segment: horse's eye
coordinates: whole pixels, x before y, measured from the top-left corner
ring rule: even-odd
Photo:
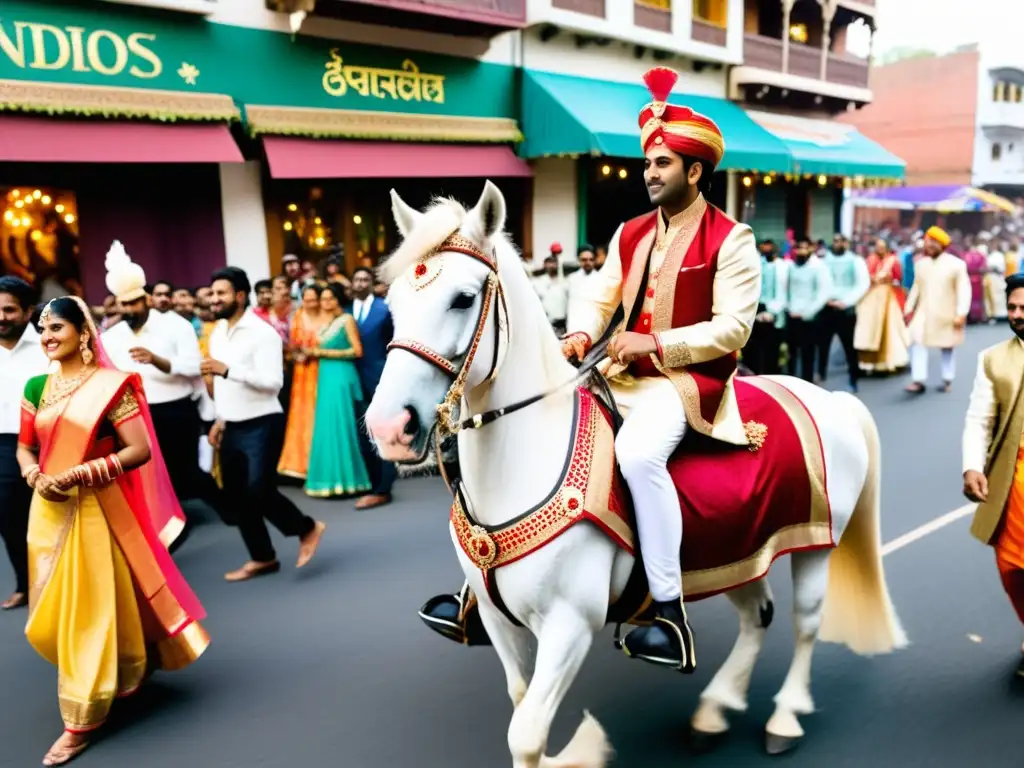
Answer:
[[[462,292],[453,299],[450,308],[453,310],[467,310],[472,307],[476,297],[474,294]]]

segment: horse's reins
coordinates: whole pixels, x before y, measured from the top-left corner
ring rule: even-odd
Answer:
[[[437,407],[439,432],[442,439],[453,436],[464,430],[479,429],[504,416],[517,412],[585,379],[606,357],[606,350],[617,324],[614,318],[603,335],[591,348],[573,377],[547,390],[506,406],[486,411],[461,420],[454,419],[456,410],[460,410],[465,391],[465,385],[483,334],[495,296],[500,300],[508,325],[508,310],[497,270],[496,258],[485,253],[474,243],[456,232],[448,237],[442,244],[413,268],[412,285],[418,290],[431,282],[425,264],[430,257],[445,250],[466,255],[485,265],[489,270],[485,291],[474,333],[466,351],[455,358],[462,358],[461,366],[421,342],[411,339],[401,338],[392,340],[387,347],[388,352],[399,349],[409,352],[429,363],[453,380],[445,397]],[[493,380],[499,369],[501,323],[495,320],[495,345],[492,364],[486,380]],[[612,402],[604,376],[599,378],[608,400]],[[421,278],[424,284],[416,285]]]

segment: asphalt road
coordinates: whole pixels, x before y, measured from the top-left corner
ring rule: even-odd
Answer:
[[[499,662],[490,649],[464,649],[435,636],[423,627],[414,613],[424,598],[462,583],[446,530],[447,498],[439,479],[402,480],[390,508],[357,513],[350,502],[301,501],[304,507],[330,524],[321,551],[309,568],[232,586],[220,578],[245,558],[237,532],[212,522],[198,528],[176,558],[207,608],[213,644],[201,661],[182,673],[158,675],[140,695],[119,705],[102,738],[75,763],[83,768],[247,768],[325,765],[343,768],[499,768],[511,764],[504,739],[511,711]],[[1010,681],[1024,635],[1000,588],[991,552],[970,539],[965,518],[893,553],[885,562],[892,591],[913,645],[896,655],[864,660],[837,646],[821,645],[815,657],[813,690],[819,712],[802,720],[808,737],[796,753],[778,760],[799,767],[1021,766],[1020,721],[1024,687]],[[733,643],[737,623],[729,603],[721,598],[697,604],[691,613],[701,651],[701,669],[689,679],[628,660],[612,648],[609,632],[599,639],[556,720],[550,752],[563,747],[587,708],[601,721],[617,751],[616,766],[730,768],[767,765],[761,735],[789,662],[791,647],[789,568],[780,562],[770,576],[777,596],[777,614],[753,680],[749,712],[732,717],[733,730],[716,753],[694,756],[686,748],[687,725],[700,692]],[[953,392],[911,399],[901,392],[907,378],[865,381],[860,390],[880,425],[884,454],[884,540],[893,539],[961,505],[959,434],[978,350],[1006,336],[1002,328],[974,328],[959,353],[960,375]],[[56,705],[56,671],[35,655],[23,638],[24,611],[0,615],[0,767],[34,766],[62,728]],[[296,553],[295,541],[282,541],[278,553],[289,566]],[[0,591],[11,588],[3,569]],[[843,384],[840,372],[828,384]]]

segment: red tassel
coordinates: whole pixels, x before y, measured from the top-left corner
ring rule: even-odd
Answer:
[[[656,67],[649,70],[643,77],[643,79],[651,94],[654,102],[666,102],[672,90],[678,79],[678,74],[674,71],[666,67]]]

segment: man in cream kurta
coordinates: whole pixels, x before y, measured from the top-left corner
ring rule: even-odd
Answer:
[[[1024,274],[1009,277],[1005,292],[1013,338],[984,350],[979,356],[977,372],[965,420],[962,443],[963,459],[964,493],[971,500],[979,503],[971,530],[973,535],[985,544],[993,546],[1003,586],[1020,620],[1024,625],[1024,439],[1024,403],[1021,396],[1021,386],[1024,379]],[[1024,657],[1016,669],[1017,676],[1024,677]]]
[[[652,202],[658,206],[655,237],[648,258],[643,238],[631,258],[629,275],[624,274],[621,249],[625,224],[620,226],[610,241],[606,262],[574,317],[564,344],[567,356],[581,358],[589,344],[604,334],[620,304],[626,316],[607,347],[611,363],[605,367],[616,401],[626,417],[614,444],[619,465],[633,497],[640,547],[657,618],[652,626],[635,629],[622,641],[628,655],[690,673],[695,667],[693,636],[682,605],[680,554],[683,528],[678,495],[666,464],[690,427],[708,429],[690,420],[704,417],[686,410],[683,395],[673,381],[671,372],[737,353],[747,343],[756,317],[761,291],[761,259],[750,227],[732,222],[713,263],[712,317],[696,324],[662,330],[653,328],[659,286],[664,268],[684,271],[700,267],[679,267],[680,254],[689,251],[710,210],[701,191],[722,153],[703,154],[698,143],[717,132],[717,127],[687,133],[687,120],[707,120],[689,111],[662,116],[653,108],[660,100],[652,87],[655,102],[641,113],[642,141],[646,159],[645,179]],[[734,444],[749,444],[729,378],[709,433],[712,437]],[[663,375],[634,377],[626,373],[629,363],[652,356]],[[647,260],[647,285],[630,279],[641,273]],[[667,301],[673,308],[687,297],[675,295]],[[642,305],[638,314],[632,304],[637,295]],[[678,254],[669,267],[670,253]],[[635,315],[638,324],[627,327]]]
[[[955,348],[963,342],[963,332],[971,300],[971,289],[965,261],[945,251],[950,243],[950,236],[938,227],[931,227],[926,234],[924,246],[925,256],[915,264],[915,280],[905,306],[906,315],[913,317],[908,326],[912,344],[910,350],[912,383],[906,387],[906,391],[916,394],[924,393],[928,377],[929,347],[942,349],[942,391],[948,392],[955,377]]]

